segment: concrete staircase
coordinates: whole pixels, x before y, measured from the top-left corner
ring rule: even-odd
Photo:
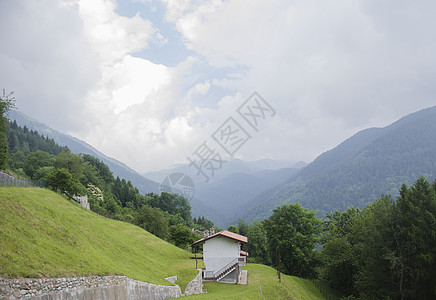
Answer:
[[[219,270],[215,272],[216,271],[205,271],[203,279],[206,280],[214,280],[218,281],[229,274],[229,273],[233,271],[239,263],[238,258],[237,258],[233,260],[225,266]]]

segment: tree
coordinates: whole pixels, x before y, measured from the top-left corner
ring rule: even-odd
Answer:
[[[398,249],[395,238],[398,234],[398,230],[395,224],[396,220],[395,203],[390,196],[383,196],[363,209],[362,213],[356,216],[352,225],[352,235],[350,239],[354,249],[353,253],[356,268],[353,273],[354,285],[361,297],[371,299],[402,298],[401,292],[397,292],[397,286],[401,287],[401,277],[400,272],[397,272],[398,264],[397,255]],[[347,248],[339,250],[344,250],[347,255],[349,252]]]
[[[196,229],[203,230],[208,230],[213,227],[214,227],[214,224],[211,220],[207,219],[203,216],[199,216],[198,219],[194,218],[193,219],[193,223],[197,225]]]
[[[268,258],[267,247],[267,236],[266,232],[262,223],[255,220],[252,225],[248,227],[248,232],[246,233],[249,243],[247,243],[246,248],[249,255],[250,262],[262,263],[267,265],[271,263]]]
[[[160,195],[154,195],[154,199],[151,205],[169,213],[174,215],[178,214],[186,221],[186,225],[190,226],[192,222],[191,211],[191,206],[187,199],[175,193],[162,192]]]
[[[34,173],[34,174],[33,178],[38,181],[41,181],[46,183],[48,182],[51,175],[56,170],[54,166],[45,166],[40,168]]]
[[[140,198],[139,191],[135,188],[133,186],[131,182],[124,179],[119,179],[121,178],[117,177],[112,186],[112,192],[116,198],[120,201],[122,207],[131,206],[135,208],[139,208],[140,207],[139,202]]]
[[[137,225],[158,237],[164,239],[167,237],[169,228],[168,227],[169,221],[165,216],[164,212],[157,208],[152,207],[144,205],[139,209],[135,218],[133,222],[136,226]]]
[[[117,202],[112,195],[108,195],[110,196],[104,198],[104,201],[102,206],[101,206],[104,210],[104,214],[109,218],[115,218],[120,213],[121,209],[120,205]],[[97,207],[99,206],[97,205],[96,205]],[[98,203],[93,203],[96,204]]]
[[[249,230],[249,226],[244,220],[240,219],[238,222],[237,229],[238,227],[238,231],[240,235],[247,236]]]
[[[102,161],[95,157],[88,154],[82,154],[82,158],[92,166],[94,166],[100,179],[109,184],[113,182],[113,175],[108,166]]]
[[[70,150],[70,149],[67,148],[56,156],[55,160],[54,165],[57,168],[63,168],[67,169],[72,176],[76,179],[79,180],[82,178],[83,174],[84,164],[84,160],[78,155],[72,154]]]
[[[169,225],[171,226],[176,225],[182,225],[187,226],[184,224],[186,224],[185,220],[178,214],[174,215],[168,214],[170,213],[165,212],[165,214],[169,221]]]
[[[177,247],[184,248],[196,241],[198,236],[194,233],[191,230],[191,229],[186,226],[182,224],[176,224],[178,225],[174,225],[169,228],[169,233],[170,241],[172,241]]]
[[[24,168],[24,163],[26,156],[23,151],[19,150],[17,152],[13,153],[10,154],[9,161],[8,163],[11,168],[17,172],[21,169]]]
[[[53,166],[54,162],[54,160],[51,155],[46,152],[39,150],[35,152],[31,152],[26,158],[24,162],[24,170],[25,174],[29,176],[30,178],[35,179],[35,174],[40,168]]]
[[[19,146],[19,142],[17,137],[15,133],[16,132],[10,131],[8,135],[8,149],[9,153],[14,153],[18,151]]]
[[[7,114],[9,110],[15,107],[15,99],[13,96],[13,92],[6,94],[3,88],[3,94],[0,98],[0,169],[5,169],[7,165],[8,155],[8,146],[6,130],[7,130],[7,118],[6,114]]]
[[[55,191],[59,191],[63,192],[65,191],[71,195],[81,195],[86,193],[86,189],[82,186],[78,180],[73,177],[71,173],[67,169],[63,168],[54,169],[48,176],[47,184],[52,187]]]
[[[323,246],[321,253],[321,257],[323,264],[321,270],[321,274],[324,280],[328,282],[330,286],[341,292],[345,295],[351,295],[356,293],[354,285],[354,277],[357,270],[354,246],[351,241],[352,235],[352,225],[356,218],[362,212],[358,209],[352,207],[344,212],[335,211],[334,213],[327,213],[324,225],[324,233],[321,239]]]
[[[401,243],[396,256],[397,260],[401,263],[403,292],[404,296],[420,299],[432,299],[436,298],[436,180],[432,185],[423,177],[421,177],[409,188],[404,184],[400,190],[400,195],[397,200],[399,215],[398,225],[400,233],[398,239]]]
[[[229,225],[229,226],[227,230],[231,232],[239,234],[238,233],[238,228],[234,225]]]
[[[329,231],[323,251],[325,264],[323,275],[327,275],[330,283],[336,283],[344,285],[341,290],[349,295],[350,291],[343,288],[350,286],[349,278],[352,278],[353,291],[357,291],[359,296],[365,299],[436,299],[436,181],[432,185],[421,176],[409,189],[405,184],[400,190],[400,195],[395,202],[390,196],[383,196],[351,218],[350,226],[343,226],[346,214],[337,214],[331,215],[334,222],[330,222]]]
[[[319,235],[321,230],[321,220],[315,217],[315,212],[304,208],[298,204],[286,204],[278,208],[274,209],[272,216],[264,221],[264,227],[267,233],[268,251],[270,257],[273,264],[279,263],[278,258],[280,257],[281,270],[284,273],[301,277],[315,277],[315,268],[317,264],[315,246],[319,239]]]

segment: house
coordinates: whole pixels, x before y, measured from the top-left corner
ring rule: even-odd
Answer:
[[[193,246],[197,244],[203,244],[203,260],[206,268],[203,272],[203,279],[205,280],[218,281],[232,283],[239,283],[242,275],[241,265],[242,266],[246,265],[246,256],[249,254],[241,250],[241,244],[248,241],[247,237],[225,230],[224,230],[217,233],[210,235],[199,240],[192,244]]]
[[[203,231],[197,230],[196,231],[193,227],[192,229],[192,233],[193,232],[198,235],[203,237],[207,237],[211,235],[215,234],[215,230],[214,227],[211,227],[210,230],[207,230],[207,229]]]

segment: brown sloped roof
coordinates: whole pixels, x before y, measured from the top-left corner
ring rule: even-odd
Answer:
[[[193,243],[192,245],[195,245],[204,242],[209,239],[220,236],[226,237],[240,242],[247,243],[248,241],[247,237],[241,235],[225,230],[224,230],[215,234],[201,239]]]

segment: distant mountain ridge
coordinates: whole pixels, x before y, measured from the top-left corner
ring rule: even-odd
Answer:
[[[216,223],[220,226],[227,226],[234,223],[234,219],[238,215],[238,211],[243,211],[248,202],[258,194],[284,181],[299,170],[296,168],[284,168],[279,170],[264,170],[252,173],[234,173],[216,182],[199,186],[196,191],[196,196],[206,205],[211,208],[215,215],[213,217]]]
[[[300,203],[304,208],[314,209],[319,217],[324,217],[326,212],[337,210],[344,211],[348,206],[362,207],[378,198],[384,193],[396,194],[402,183],[410,185],[421,175],[432,181],[436,176],[436,106],[406,116],[386,127],[365,129],[352,136],[333,149],[322,154],[307,166],[302,163],[293,167],[288,165],[281,169],[266,170],[266,166],[278,168],[281,163],[267,160],[255,162],[233,160],[223,167],[220,174],[208,183],[196,183],[196,191],[191,203],[193,216],[203,215],[213,221],[219,226],[234,224],[240,219],[250,222],[254,220],[261,220],[268,217],[273,209],[285,203]],[[142,194],[159,191],[160,183],[168,172],[177,171],[186,173],[194,179],[193,170],[186,165],[180,165],[173,169],[149,174],[155,181],[147,179],[117,160],[108,157],[79,139],[60,133],[16,111],[11,111],[10,120],[16,119],[19,125],[35,130],[53,139],[61,145],[66,145],[75,153],[88,153],[107,163],[114,175],[130,180],[134,186],[138,188]]]
[[[244,208],[248,201],[258,194],[286,180],[305,164],[304,162],[298,162],[294,163],[287,161],[261,160],[257,161],[244,161],[233,158],[227,161],[219,171],[205,184],[204,178],[200,176],[196,176],[196,170],[186,164],[181,164],[169,169],[151,173],[146,173],[145,176],[159,182],[172,173],[181,173],[186,174],[192,178],[195,182],[195,191],[194,198],[190,199],[193,216],[204,216],[214,222],[216,226],[226,227],[232,223],[238,211]],[[281,169],[274,169],[282,165]]]
[[[52,138],[61,146],[66,146],[75,154],[86,153],[98,158],[107,164],[114,175],[131,181],[141,194],[160,192],[160,183],[167,176],[175,172],[181,172],[190,175],[192,179],[197,180],[195,193],[194,198],[189,199],[192,207],[192,216],[204,216],[212,220],[219,226],[228,226],[233,219],[236,210],[231,207],[243,205],[257,194],[283,181],[296,172],[297,168],[283,168],[279,170],[273,170],[282,164],[290,166],[295,163],[285,161],[279,162],[271,160],[263,160],[252,162],[248,162],[237,159],[230,159],[220,171],[207,185],[195,176],[195,170],[186,164],[180,165],[174,168],[157,172],[141,175],[121,162],[105,155],[87,143],[75,137],[59,132],[36,120],[18,111],[10,111],[9,120],[16,120],[18,125],[25,126],[30,130],[34,130],[47,137]],[[183,195],[183,192],[175,187],[172,191]],[[295,165],[300,167],[306,164],[298,161]]]
[[[285,203],[299,203],[306,208],[313,209],[317,212],[318,216],[323,217],[326,213],[337,209],[343,211],[349,206],[362,207],[378,198],[384,193],[391,193],[394,197],[403,183],[410,185],[421,175],[433,180],[436,176],[436,106],[406,116],[390,125],[383,128],[370,128],[357,133],[333,149],[322,154],[307,166],[303,168],[288,180],[254,197],[247,205],[245,212],[237,216],[248,221],[259,220],[268,217],[273,209]]]
[[[73,153],[78,154],[82,153],[91,155],[98,158],[108,165],[115,177],[118,176],[127,180],[130,180],[135,187],[143,194],[159,191],[160,184],[157,183],[144,177],[118,160],[108,157],[90,145],[83,141],[74,137],[55,130],[42,123],[35,120],[20,112],[12,109],[9,113],[9,120],[16,120],[18,125],[27,127],[32,130],[36,131],[43,135],[55,140],[55,142],[62,146],[67,146]]]

